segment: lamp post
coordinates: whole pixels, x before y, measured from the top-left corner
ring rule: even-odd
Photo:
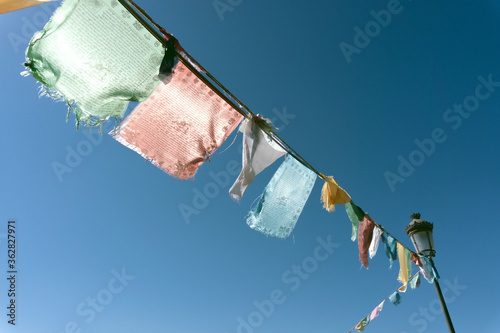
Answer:
[[[434,267],[432,257],[434,257],[436,252],[434,248],[433,231],[433,224],[429,222],[420,219],[421,214],[417,213],[411,214],[412,221],[405,229],[406,232],[410,237],[418,255],[427,257]],[[450,332],[455,333],[455,332],[441,289],[437,278],[434,278],[434,283],[443,312]]]

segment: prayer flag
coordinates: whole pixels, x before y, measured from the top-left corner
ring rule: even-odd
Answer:
[[[382,234],[381,239],[382,237],[382,241],[385,245],[385,250],[386,254],[390,261],[390,267],[391,269],[393,263],[397,258],[397,242],[391,235],[387,234],[388,235]]]
[[[393,293],[389,298],[389,299],[393,304],[397,306],[398,305],[401,303],[401,297],[400,295],[397,291]]]
[[[231,132],[236,128],[243,117],[204,83],[181,62],[177,62],[173,70],[173,74],[164,79],[153,94],[145,102],[140,103],[113,134],[115,139],[124,145],[138,153],[158,167],[169,174],[179,179],[185,180],[193,177],[200,165],[206,161],[224,141]]]
[[[411,274],[411,252],[401,244],[402,243],[397,242],[397,251],[399,259],[400,269],[398,277],[398,281],[399,281],[404,285],[398,289],[400,292],[406,292],[409,277]]]
[[[242,197],[247,188],[253,181],[256,175],[272,164],[276,160],[287,152],[280,146],[266,133],[259,127],[255,119],[260,119],[259,116],[255,116],[250,119],[245,119],[240,127],[240,132],[243,132],[242,170],[229,192],[233,199],[239,201]],[[270,125],[270,124],[261,119],[260,123],[264,123]]]
[[[379,227],[375,227],[373,233],[372,241],[371,241],[369,249],[369,256],[371,260],[375,255],[377,251],[382,232],[380,228]]]
[[[415,252],[411,251],[411,261],[413,261],[417,266],[421,267],[422,265],[421,261],[419,257]]]
[[[355,329],[360,332],[363,331],[364,331],[364,327],[365,327],[369,324],[370,320],[370,315],[369,315],[364,318],[356,325]]]
[[[420,283],[420,273],[417,273],[409,282],[411,289],[415,289],[419,287]]]
[[[322,189],[321,201],[324,203],[324,208],[329,212],[335,211],[335,204],[344,204],[348,203],[351,199],[349,195],[344,189],[340,187],[333,177],[329,176],[325,178],[325,182]]]
[[[293,156],[288,156],[278,169],[266,187],[257,204],[249,213],[247,219],[247,224],[252,228],[268,235],[280,238],[287,238],[293,230],[313,187],[317,177],[315,173],[300,163]]]
[[[42,93],[59,100],[65,101],[76,117],[77,128],[81,120],[88,126],[99,125],[110,117],[119,118],[123,116],[129,101],[141,101],[146,99],[154,90],[160,81],[158,77],[160,65],[164,56],[164,47],[118,0],[81,1],[77,0],[65,0],[42,31],[37,32],[31,40],[26,52],[26,63],[27,71],[23,74],[30,74],[42,84]]]
[[[430,259],[424,256],[419,256],[422,266],[420,266],[420,270],[422,273],[424,277],[429,283],[433,283],[434,279],[439,279],[439,276],[434,266],[431,262]]]
[[[375,225],[374,221],[370,217],[368,214],[366,214],[363,221],[360,222],[358,232],[358,242],[359,254],[360,260],[367,269],[369,267],[368,258],[368,249],[372,240],[373,232]]]
[[[352,223],[352,227],[351,240],[354,241],[356,240],[356,236],[358,232],[358,228],[359,222],[363,220],[365,215],[364,211],[359,207],[358,207],[352,200],[345,204],[346,211],[351,222]]]
[[[385,300],[384,300],[375,308],[373,310],[370,315],[370,320],[372,320],[377,317],[378,317],[380,312],[382,311],[384,304]]]

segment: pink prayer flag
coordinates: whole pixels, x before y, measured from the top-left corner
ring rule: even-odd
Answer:
[[[194,176],[199,166],[206,161],[238,125],[243,116],[220,97],[185,66],[182,62],[178,62],[174,67],[172,75],[163,80],[154,93],[144,102],[140,103],[113,134],[115,139],[124,145],[138,153],[158,167],[169,174],[179,179],[185,180]]]
[[[370,315],[370,320],[372,320],[379,316],[379,307],[377,306],[378,307],[374,308]]]
[[[370,315],[370,320],[372,320],[377,317],[379,316],[380,311],[382,311],[384,304],[385,301],[383,301],[374,309],[373,310]]]

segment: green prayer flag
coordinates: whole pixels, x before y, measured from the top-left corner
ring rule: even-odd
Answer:
[[[42,31],[37,32],[30,41],[26,54],[27,60],[25,64],[29,73],[42,84],[44,93],[56,99],[65,101],[76,116],[77,125],[82,121],[89,126],[99,125],[109,117],[122,118],[129,101],[143,101],[152,93],[159,83],[158,73],[164,54],[164,46],[117,0],[65,0]]]
[[[370,322],[370,315],[368,315],[359,322],[355,327],[355,329],[359,332],[360,332],[364,331],[364,327],[366,327]]]
[[[407,267],[407,272],[409,278],[412,274],[412,270],[411,251],[407,248],[405,248],[405,252]]]
[[[351,240],[355,242],[358,231],[358,228],[359,222],[363,220],[365,214],[363,210],[359,207],[355,205],[353,201],[352,200],[345,204],[346,211],[350,220],[351,220],[352,225],[352,229]]]

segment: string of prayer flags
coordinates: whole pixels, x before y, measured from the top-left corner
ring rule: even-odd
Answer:
[[[135,151],[164,171],[178,179],[185,180],[193,177],[201,164],[207,160],[224,141],[231,132],[237,127],[243,116],[233,108],[190,71],[180,60],[173,69],[173,74],[165,79],[145,102],[139,104],[113,134],[115,139],[127,147]]]
[[[317,177],[315,173],[300,163],[292,156],[288,156],[278,169],[266,187],[257,204],[249,213],[247,217],[247,224],[252,228],[268,235],[283,239],[288,237],[294,228],[313,187]]]
[[[381,229],[378,227],[376,227],[375,229],[374,227],[372,239],[369,248],[369,258],[372,259],[376,254],[379,244],[382,233]]]
[[[356,240],[356,236],[358,232],[358,228],[359,222],[363,220],[365,215],[364,211],[361,208],[354,204],[354,203],[351,199],[349,202],[345,204],[346,211],[349,218],[352,224],[352,229],[351,240],[354,241]]]
[[[370,322],[370,315],[369,315],[364,318],[356,325],[355,329],[359,332],[364,331],[364,327],[366,327]]]
[[[389,298],[390,302],[397,306],[398,305],[401,303],[401,297],[398,291],[395,291]]]
[[[226,89],[187,54],[173,37],[154,24],[165,36],[166,42],[150,32],[148,23],[134,16],[119,0],[97,0],[93,1],[65,0],[44,29],[33,36],[26,52],[26,73],[30,74],[42,84],[42,94],[64,101],[75,115],[77,126],[82,122],[89,126],[99,126],[110,117],[122,118],[129,101],[143,101],[112,134],[116,140],[139,154],[170,175],[183,180],[193,178],[199,167],[217,150],[243,119],[243,109],[253,116],[239,128],[243,133],[243,166],[239,176],[230,190],[233,199],[240,201],[246,189],[260,172],[286,153],[284,147],[291,152],[278,169],[247,217],[247,225],[267,235],[285,239],[291,234],[314,186],[317,174],[325,180],[320,198],[328,212],[335,211],[335,204],[344,204],[352,226],[351,240],[358,238],[360,260],[365,267],[369,267],[368,257],[374,258],[381,238],[391,265],[398,255],[400,264],[398,279],[404,284],[388,298],[395,306],[401,302],[399,291],[405,292],[409,282],[412,289],[418,287],[419,277],[410,279],[412,258],[421,268],[422,274],[430,281],[439,277],[432,261],[425,257],[417,257],[378,225],[354,203],[349,195],[333,178],[319,173],[273,133],[271,124],[260,116],[255,116]],[[384,301],[354,327],[360,332],[382,311]],[[0,12],[3,6],[9,0],[0,0]],[[213,87],[206,77],[210,78],[218,88]]]
[[[256,122],[260,122],[261,126],[268,126],[272,128],[270,122],[263,119],[258,116],[253,116],[252,118],[244,120],[241,125],[239,131],[243,133],[242,170],[229,192],[233,199],[239,201],[242,197],[246,189],[253,181],[258,174],[273,163],[277,159],[287,152],[276,143],[272,139]]]
[[[382,241],[385,245],[385,252],[390,261],[390,268],[392,268],[393,261],[394,262],[397,258],[397,242],[391,235],[387,234],[387,236],[384,232],[381,237]]]
[[[52,0],[0,0],[0,14],[1,14],[18,10],[41,4],[45,2],[54,1]]]
[[[358,232],[358,237],[359,257],[362,264],[367,268],[369,267],[368,258],[368,250],[372,240],[375,224],[368,214],[366,214],[362,222],[360,222]]]
[[[398,281],[404,284],[398,290],[402,292],[406,292],[409,277],[412,271],[411,262],[410,257],[411,259],[411,252],[401,244],[402,243],[397,242],[397,251],[399,259],[400,269],[398,277]]]
[[[347,333],[349,333],[356,329],[359,331],[367,325],[362,326],[363,321],[368,324],[370,322],[374,319],[378,317],[380,313],[383,309],[385,301],[389,299],[394,305],[399,305],[401,301],[401,296],[399,293],[399,287],[387,297],[375,308],[371,312],[371,313],[364,318],[354,327],[350,329]],[[413,276],[411,278],[409,284],[419,284],[413,281],[419,281],[420,271]],[[367,316],[370,319],[367,322]]]
[[[67,0],[62,3],[44,29],[33,36],[26,51],[26,75],[30,74],[42,84],[42,95],[47,95],[57,100],[65,101],[69,108],[68,115],[72,110],[76,116],[77,128],[82,121],[88,126],[97,126],[110,117],[121,118],[126,110],[129,101],[143,101],[151,94],[159,83],[158,72],[164,56],[164,47],[119,1],[113,0],[87,1]]]
[[[322,189],[321,200],[324,204],[324,208],[329,212],[335,211],[335,204],[347,204],[351,199],[349,195],[345,190],[340,187],[333,177],[329,176],[323,176],[325,181]]]

